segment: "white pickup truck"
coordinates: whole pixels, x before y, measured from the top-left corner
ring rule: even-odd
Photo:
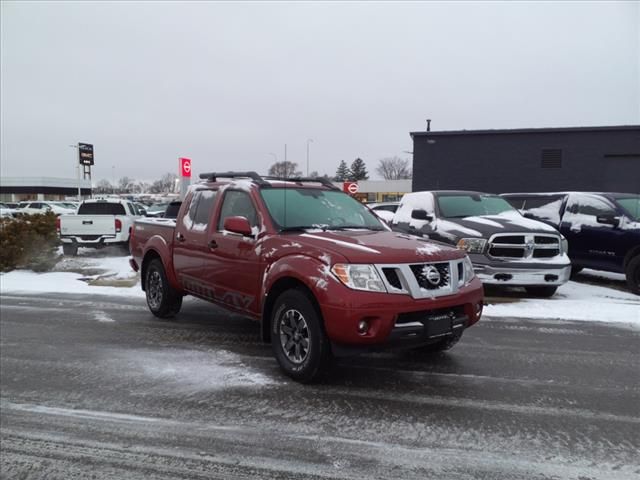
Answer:
[[[120,246],[128,252],[130,234],[134,221],[138,217],[136,209],[130,201],[118,199],[86,200],[80,204],[76,215],[60,215],[57,220],[57,229],[63,248],[64,255],[76,255],[79,247],[92,248],[101,248],[114,245]]]

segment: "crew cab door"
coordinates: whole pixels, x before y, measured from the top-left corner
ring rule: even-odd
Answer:
[[[207,232],[209,220],[212,214],[212,208],[216,195],[216,191],[204,189],[193,192],[185,201],[189,203],[187,209],[182,217],[177,220],[174,236],[173,253],[174,272],[184,289],[195,295],[207,298],[213,296],[207,290],[205,284],[205,277],[203,269],[205,259],[208,253],[207,240]]]
[[[207,242],[208,250],[204,259],[205,282],[208,288],[213,289],[217,301],[233,309],[254,314],[259,312],[260,306],[259,296],[260,292],[259,256],[256,249],[257,235],[259,228],[259,217],[254,203],[248,192],[236,190],[225,190],[216,223],[210,227]],[[247,218],[254,232],[251,236],[245,236],[224,230],[224,222],[227,217],[239,216]]]
[[[621,244],[624,231],[617,226],[597,221],[599,217],[617,218],[620,220],[621,216],[613,205],[604,199],[593,195],[570,194],[560,227],[561,232],[567,238],[569,245],[569,255],[573,263],[586,267],[610,269],[623,263],[621,252],[616,251],[616,246]]]

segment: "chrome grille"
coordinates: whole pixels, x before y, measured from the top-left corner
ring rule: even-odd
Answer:
[[[508,259],[511,258],[551,258],[560,254],[560,240],[557,235],[535,234],[524,234],[520,235],[512,234],[496,234],[490,239],[489,244],[488,253],[491,257]]]

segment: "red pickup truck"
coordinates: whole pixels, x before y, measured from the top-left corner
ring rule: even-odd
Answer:
[[[464,251],[409,235],[393,232],[368,209],[325,179],[269,179],[251,171],[201,174],[202,181],[190,188],[175,221],[136,220],[131,238],[132,268],[140,272],[150,312],[161,318],[174,316],[180,310],[183,296],[192,295],[261,321],[261,339],[272,344],[274,354],[285,373],[300,382],[311,382],[325,370],[333,355],[377,348],[405,347],[445,351],[458,341],[464,330],[478,321],[482,312],[483,290]]]

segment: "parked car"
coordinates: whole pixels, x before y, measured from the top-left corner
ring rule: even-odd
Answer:
[[[392,221],[393,217],[399,206],[400,202],[382,202],[378,203],[367,203],[366,205],[377,215],[386,222],[389,223]]]
[[[113,245],[122,247],[128,252],[129,239],[134,220],[138,215],[131,201],[116,199],[93,199],[83,201],[78,208],[77,215],[63,215],[57,218],[57,228],[65,255],[76,255],[79,247],[92,248],[101,248]]]
[[[67,215],[76,213],[74,209],[64,207],[53,201],[34,201],[29,203],[21,209],[19,213],[24,214],[43,214],[49,212],[51,212],[58,216],[61,215]]]
[[[465,191],[426,191],[405,194],[393,219],[392,226],[394,230],[430,238],[465,250],[471,258],[476,273],[485,285],[523,286],[529,294],[541,297],[551,297],[558,287],[568,281],[571,268],[566,241],[557,230],[545,223],[525,218],[504,199],[496,195]]]
[[[557,228],[567,239],[569,243],[568,253],[573,265],[573,272],[576,273],[585,268],[621,273],[625,274],[628,288],[636,294],[640,294],[640,195],[635,194],[575,192],[562,192],[558,193],[511,193],[501,195],[527,217],[539,219]]]
[[[332,356],[375,348],[404,347],[446,351],[457,342],[465,329],[477,322],[481,316],[483,297],[482,287],[465,252],[426,240],[393,232],[360,203],[335,187],[331,182],[317,179],[267,180],[253,172],[200,175],[205,180],[191,187],[174,222],[143,218],[136,220],[131,240],[132,268],[140,272],[149,310],[160,318],[174,316],[180,311],[183,296],[192,295],[261,321],[262,340],[270,342],[279,365],[286,374],[299,381],[313,381],[324,370]]]
[[[4,203],[0,203],[0,217],[3,218],[12,218],[16,216],[17,212],[17,210]]]
[[[133,202],[134,209],[136,210],[137,215],[142,216],[146,216],[147,212],[147,206],[141,203],[137,202]]]

